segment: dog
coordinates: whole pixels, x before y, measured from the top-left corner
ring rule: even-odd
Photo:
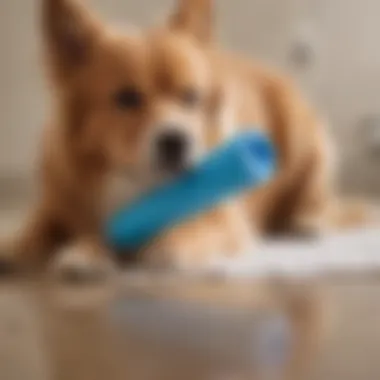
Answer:
[[[268,184],[171,228],[141,250],[139,256],[145,265],[183,269],[204,268],[221,259],[241,254],[262,234],[287,230],[304,235],[318,234],[324,229],[331,199],[334,194],[332,175],[333,150],[323,122],[289,79],[243,57],[218,49],[213,36],[213,0],[180,0],[176,8],[165,23],[144,31],[120,29],[107,25],[79,0],[42,0],[42,32],[47,70],[52,90],[52,113],[43,136],[40,164],[40,194],[28,223],[7,248],[7,258],[20,265],[38,265],[49,262],[58,274],[74,274],[84,278],[104,275],[114,269],[112,257],[102,238],[102,227],[106,217],[121,202],[131,201],[144,191],[177,175],[194,165],[213,148],[240,131],[253,126],[267,132],[275,144],[279,160],[277,174]]]

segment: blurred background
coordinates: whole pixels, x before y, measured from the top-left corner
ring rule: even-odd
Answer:
[[[303,90],[328,121],[339,150],[340,162],[340,182],[344,191],[380,195],[380,177],[378,173],[380,158],[380,49],[377,38],[380,34],[380,4],[378,0],[218,0],[219,32],[220,40],[229,48],[242,51],[258,59],[278,67],[294,76]],[[33,170],[38,136],[47,114],[47,98],[39,51],[37,0],[1,0],[0,5],[0,44],[1,48],[0,71],[0,178],[3,184],[28,178]],[[112,22],[126,22],[144,26],[163,19],[172,5],[172,0],[87,0]]]

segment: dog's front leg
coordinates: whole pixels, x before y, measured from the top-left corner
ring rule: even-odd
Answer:
[[[194,218],[171,229],[151,243],[142,253],[142,257],[145,263],[151,266],[161,268],[170,268],[188,270],[206,269],[211,267],[219,261],[229,257],[237,256],[248,250],[254,239],[254,231],[251,227],[246,214],[238,200],[230,203],[223,205],[211,211]]]
[[[83,235],[73,240],[68,244],[64,245],[58,252],[53,262],[53,270],[56,275],[66,280],[81,281],[95,280],[103,278],[113,272],[114,268],[114,263],[109,252],[101,240],[98,235]]]
[[[52,212],[43,204],[37,204],[29,215],[26,223],[19,229],[10,234],[10,236],[2,236],[0,243],[0,271],[5,272],[23,269],[28,269],[37,267],[45,261],[48,257],[56,248],[60,242],[63,235],[62,226]]]

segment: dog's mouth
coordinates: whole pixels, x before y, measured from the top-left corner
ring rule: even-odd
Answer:
[[[166,167],[162,167],[155,165],[153,167],[142,169],[125,168],[119,171],[119,176],[124,178],[129,183],[140,188],[147,190],[152,189],[159,186],[180,176],[190,170],[190,166]]]
[[[165,182],[172,181],[188,172],[194,168],[198,161],[197,156],[188,154],[190,155],[182,157],[171,157],[167,160],[167,156],[153,156],[150,160],[135,166],[135,165],[119,167],[118,176],[123,178],[132,184],[140,187],[147,188],[147,189],[156,187],[165,183]]]
[[[169,165],[160,165],[159,162],[156,166],[155,171],[157,177],[164,179],[172,179],[182,175],[183,174],[189,171],[193,166],[193,164],[189,163],[177,163]]]
[[[191,136],[179,131],[172,131],[166,132],[157,137],[155,142],[152,159],[152,169],[159,177],[172,178],[180,175],[189,170],[195,163],[194,161],[196,148],[194,140]]]

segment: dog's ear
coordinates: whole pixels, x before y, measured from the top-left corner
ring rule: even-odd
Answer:
[[[91,57],[92,50],[100,32],[100,24],[79,0],[42,0],[42,26],[43,38],[49,63],[52,67],[54,74],[62,76],[70,73],[75,69],[85,64]]]
[[[178,0],[179,2],[177,8],[170,18],[169,21],[169,26],[173,29],[188,33],[194,36],[202,43],[207,43],[211,41],[213,33],[214,23],[214,0]]]

